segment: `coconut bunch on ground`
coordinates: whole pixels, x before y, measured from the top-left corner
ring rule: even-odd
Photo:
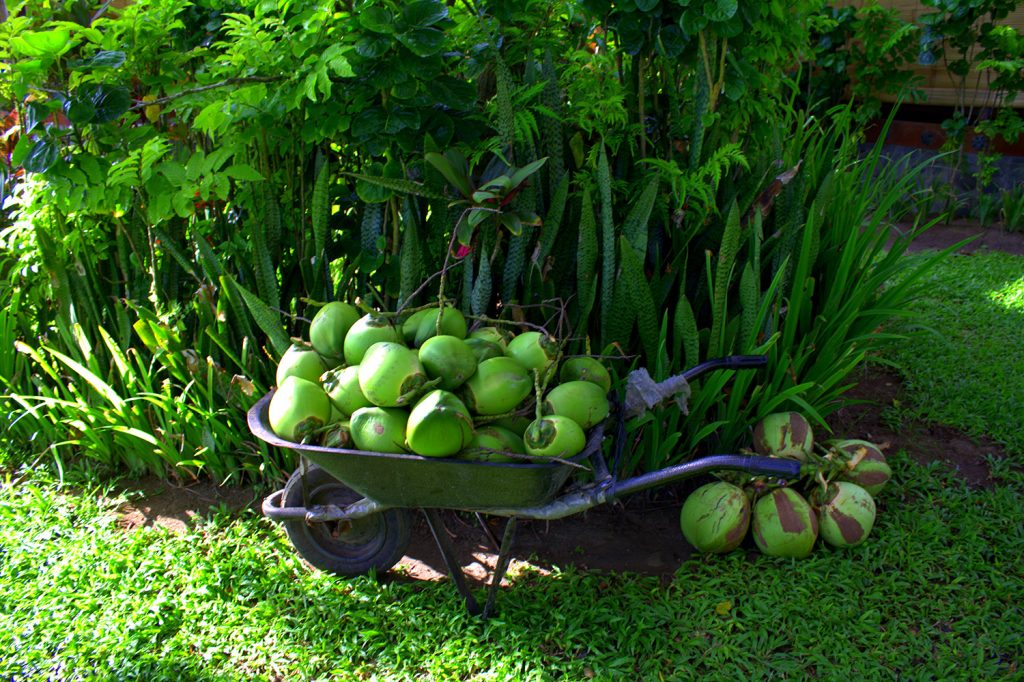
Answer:
[[[270,403],[269,422],[276,435],[293,442],[314,443],[334,448],[504,462],[532,456],[572,457],[585,449],[585,432],[605,419],[609,412],[610,374],[598,360],[588,357],[562,358],[558,340],[538,331],[515,332],[493,325],[470,330],[463,314],[454,307],[426,307],[402,318],[391,314],[363,313],[347,302],[331,302],[320,309],[309,326],[309,343],[295,343],[282,357],[277,368],[277,389]],[[536,401],[540,387],[545,388],[539,407]]]
[[[707,553],[725,553],[737,548],[749,534],[758,550],[767,555],[800,558],[809,556],[819,540],[835,548],[851,547],[865,542],[873,527],[877,510],[875,499],[891,477],[891,471],[879,446],[864,440],[846,439],[815,443],[813,431],[807,419],[796,411],[768,415],[754,427],[754,450],[760,455],[793,459],[805,463],[800,480],[782,483],[759,478],[734,477],[704,485],[690,495],[683,505],[680,521],[684,536],[698,550]]]

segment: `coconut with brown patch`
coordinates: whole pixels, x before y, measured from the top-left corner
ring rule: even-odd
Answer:
[[[399,453],[406,452],[406,433],[409,413],[401,408],[366,407],[356,410],[352,415],[350,421],[350,432],[352,440],[359,450],[388,453]]]
[[[818,519],[811,506],[803,496],[791,488],[778,488],[759,499],[754,506],[752,522],[752,533],[756,544],[762,553],[772,556],[803,558],[811,553],[818,535]]]
[[[818,519],[822,539],[829,544],[839,548],[855,546],[863,542],[871,532],[876,516],[876,506],[872,497],[866,490],[857,484],[845,481],[830,483],[824,493],[818,492],[812,497],[818,509]]]
[[[756,424],[753,434],[754,449],[760,454],[805,461],[814,448],[813,432],[807,419],[798,413],[793,411],[769,414]]]
[[[727,553],[737,548],[748,531],[751,513],[750,503],[744,491],[739,487],[724,481],[719,481],[702,486],[688,496],[681,510],[680,519],[681,529],[686,540],[698,550],[705,553]]]
[[[855,439],[847,439],[830,443],[831,448],[845,455],[845,470],[838,476],[839,480],[852,482],[862,487],[873,497],[877,496],[890,480],[892,475],[891,469],[887,462],[886,458],[878,446],[867,441]]]

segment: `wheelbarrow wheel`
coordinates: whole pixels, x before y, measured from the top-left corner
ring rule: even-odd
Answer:
[[[373,571],[386,572],[401,559],[410,541],[412,523],[410,510],[393,508],[354,520],[309,523],[302,519],[285,520],[283,524],[288,537],[302,558],[316,568],[342,576],[357,576]],[[359,500],[360,496],[317,465],[309,464],[304,475],[302,469],[297,469],[290,477],[284,489],[283,506],[288,507],[334,504],[343,507]]]

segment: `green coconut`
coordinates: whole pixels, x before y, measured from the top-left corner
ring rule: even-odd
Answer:
[[[467,326],[465,318],[459,310],[453,307],[447,306],[442,310],[438,308],[427,309],[426,313],[419,323],[413,345],[418,348],[428,339],[438,335],[447,335],[462,339],[466,338]],[[438,320],[440,316],[440,332],[438,332]]]
[[[830,443],[831,448],[842,453],[846,459],[846,470],[838,476],[839,480],[852,482],[862,487],[873,497],[878,495],[884,488],[891,478],[892,472],[885,456],[877,445],[864,440],[846,439]]]
[[[527,428],[533,420],[532,418],[520,415],[511,415],[496,420],[490,423],[495,426],[500,427],[517,435],[521,441]]]
[[[364,396],[373,404],[380,407],[398,407],[410,405],[418,398],[428,378],[416,352],[397,342],[379,342],[368,348],[358,370],[358,381]]]
[[[466,381],[461,390],[462,398],[471,412],[480,415],[497,415],[510,412],[532,393],[534,387],[532,378],[524,367],[511,358],[505,356],[487,360],[479,364],[476,372]]]
[[[756,545],[766,555],[783,557],[804,558],[811,553],[818,534],[818,519],[811,506],[804,497],[791,488],[777,488],[757,501],[753,509],[752,532]]]
[[[405,409],[378,407],[374,406],[359,409],[354,412],[350,420],[350,430],[352,439],[357,449],[374,452],[391,453],[406,452],[406,432],[409,413]]]
[[[401,331],[405,343],[411,347],[414,345],[420,324],[423,320],[431,311],[437,309],[426,308],[417,311],[408,316],[402,324]]]
[[[586,357],[574,357],[563,361],[559,371],[559,381],[563,383],[574,381],[588,381],[601,386],[605,395],[610,392],[612,381],[608,371],[596,358]]]
[[[476,372],[478,362],[473,352],[464,340],[448,335],[440,335],[428,339],[420,346],[418,356],[428,376],[432,379],[440,379],[440,388],[450,391],[460,386]]]
[[[552,337],[536,331],[528,331],[515,336],[508,344],[505,352],[507,356],[513,358],[526,369],[540,371],[542,375],[558,356],[559,348],[557,341]]]
[[[723,481],[703,485],[688,496],[681,510],[680,524],[684,537],[696,549],[705,553],[727,553],[737,548],[748,531],[751,514],[751,505],[742,488]]]
[[[323,447],[338,449],[351,449],[353,444],[350,425],[348,421],[343,421],[331,425],[329,429],[322,435],[321,443]]]
[[[428,393],[415,404],[410,413],[407,429],[407,444],[409,449],[416,454],[432,457],[444,457],[454,455],[464,448],[471,440],[473,436],[472,420],[466,407],[458,397],[448,391],[437,389]]]
[[[836,481],[829,484],[827,490],[823,493],[818,492],[812,497],[819,512],[817,516],[822,539],[834,547],[840,548],[854,546],[863,542],[871,532],[876,516],[876,505],[870,493],[859,485],[846,481]]]
[[[472,337],[465,340],[466,345],[473,352],[478,364],[486,360],[491,358],[504,356],[504,351],[502,347],[491,341],[485,339]]]
[[[355,322],[348,331],[344,340],[344,357],[347,365],[360,365],[368,349],[376,343],[383,342],[402,343],[401,334],[386,317],[371,313],[364,316]]]
[[[347,419],[355,410],[373,405],[371,401],[366,398],[359,384],[359,366],[351,366],[328,371],[324,374],[322,380],[323,386],[335,408]]]
[[[470,339],[478,339],[490,342],[499,346],[503,352],[507,346],[510,335],[499,327],[491,326],[485,326],[474,330],[468,334]]]
[[[528,454],[538,456],[553,456],[563,458],[569,458],[583,451],[586,444],[585,434],[578,424],[571,418],[559,415],[550,415],[533,421],[527,429],[524,436],[524,445]]]
[[[283,354],[276,369],[276,384],[280,387],[288,376],[296,376],[316,384],[327,368],[320,356],[315,350],[309,347],[296,344],[292,344]]]
[[[320,385],[297,376],[288,376],[279,385],[270,402],[268,412],[269,425],[275,434],[287,441],[299,443],[313,436],[315,432],[328,423],[331,417],[331,402]]]
[[[555,414],[567,416],[576,421],[583,430],[587,430],[601,422],[609,415],[610,405],[605,392],[599,385],[585,381],[570,381],[561,384],[551,389],[544,400],[543,407],[544,414]]]
[[[459,453],[459,457],[479,461],[503,462],[516,461],[517,458],[510,456],[506,453],[519,454],[525,454],[525,446],[521,436],[505,428],[491,424],[479,427],[475,431],[470,443]]]
[[[808,455],[812,452],[814,443],[813,432],[806,418],[796,412],[783,412],[767,415],[754,427],[754,449],[760,454],[806,461]]]
[[[334,301],[326,304],[316,313],[311,322],[309,330],[309,339],[314,349],[324,358],[335,366],[341,364],[344,360],[344,340],[349,330],[361,316],[357,308],[348,303],[339,301]]]

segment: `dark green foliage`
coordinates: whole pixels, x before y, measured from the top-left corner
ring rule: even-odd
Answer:
[[[825,129],[792,110],[788,68],[807,45],[806,15],[814,3],[665,2],[481,4],[373,0],[355,12],[333,6],[209,1],[192,5],[155,0],[130,5],[86,30],[50,20],[58,14],[13,12],[3,39],[16,67],[0,92],[14,102],[23,128],[0,179],[17,197],[3,217],[0,280],[21,289],[6,339],[29,344],[7,386],[20,413],[12,437],[28,448],[40,427],[55,450],[114,460],[125,432],[145,446],[128,466],[159,472],[175,467],[224,473],[253,450],[244,426],[244,408],[271,383],[274,364],[293,336],[304,336],[311,309],[334,296],[389,310],[445,296],[470,313],[556,326],[573,351],[607,347],[666,378],[713,354],[769,352],[771,371],[711,379],[694,394],[694,416],[645,441],[644,466],[662,466],[702,448],[737,446],[748,423],[773,406],[808,405],[819,415],[836,406],[845,375],[873,347],[868,332],[901,306],[910,289],[878,293],[899,256],[882,257],[889,215],[907,182],[887,175],[891,190],[852,162],[857,150],[846,112],[833,112],[837,127]],[[225,404],[215,446],[190,432],[172,448],[134,397],[154,386],[167,387],[166,401],[150,409],[166,417],[167,400],[204,417]],[[64,435],[98,399],[116,395],[133,408],[102,413],[110,426],[93,440]],[[194,359],[192,374],[163,362],[169,352],[149,331],[171,329],[174,351]],[[122,356],[155,369],[143,377],[117,369]],[[46,386],[46,414],[28,398]],[[72,386],[58,386],[55,378],[70,368]],[[289,456],[262,452],[276,466]]]

